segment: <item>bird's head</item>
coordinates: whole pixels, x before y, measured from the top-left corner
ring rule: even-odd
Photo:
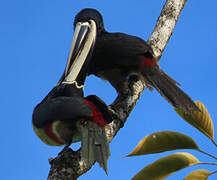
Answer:
[[[95,9],[90,8],[86,8],[82,10],[75,16],[74,23],[74,28],[75,28],[77,24],[82,22],[85,23],[83,22],[90,23],[91,21],[91,20],[95,22],[97,30],[98,35],[99,34],[103,31],[104,31],[104,24],[102,15]]]

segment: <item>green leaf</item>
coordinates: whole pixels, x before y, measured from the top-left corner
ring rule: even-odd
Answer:
[[[147,166],[143,169],[136,175],[131,179],[134,180],[161,180],[167,177],[177,171],[189,166],[200,163],[200,162],[197,158],[192,155],[188,153],[174,153],[174,154],[161,158],[153,163]]]
[[[195,101],[195,103],[201,111],[201,112],[196,111],[192,111],[192,114],[186,113],[180,108],[175,108],[175,111],[186,121],[196,128],[211,139],[213,140],[214,136],[214,129],[213,122],[208,112],[208,111],[204,105],[204,104],[199,101]]]
[[[148,154],[154,153],[158,153],[166,151],[174,150],[179,149],[199,149],[197,145],[193,139],[188,136],[177,132],[169,131],[160,131],[162,132],[157,132],[149,135],[147,136],[141,140],[133,151],[127,155],[127,157],[132,156]]]
[[[207,180],[209,175],[213,174],[212,173],[206,170],[200,169],[198,170],[192,171],[189,175],[184,178],[184,180]]]

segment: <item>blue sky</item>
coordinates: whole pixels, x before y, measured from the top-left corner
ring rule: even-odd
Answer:
[[[42,143],[33,132],[31,122],[31,117],[34,106],[48,93],[58,80],[65,67],[73,33],[72,22],[76,13],[84,7],[95,7],[103,14],[105,26],[108,31],[117,32],[117,31],[135,35],[147,40],[154,27],[164,2],[158,1],[136,1],[112,0],[108,1],[96,0],[82,0],[78,1],[66,0],[46,0],[30,1],[26,0],[12,1],[1,1],[0,12],[0,31],[1,87],[0,103],[1,115],[1,129],[0,133],[1,141],[1,161],[0,165],[1,173],[1,179],[13,180],[17,179],[28,180],[46,179],[49,170],[48,157],[55,157],[61,149],[60,147],[50,147]],[[216,111],[217,103],[217,65],[216,56],[217,48],[216,44],[217,38],[216,1],[205,2],[201,0],[188,1],[162,57],[159,65],[175,79],[182,84],[182,89],[190,95],[193,99],[202,101],[208,109],[214,122],[214,126],[217,126],[217,115]],[[145,90],[124,127],[119,132],[111,144],[111,151],[112,155],[108,163],[108,178],[97,164],[87,173],[80,178],[81,180],[102,179],[108,180],[123,179],[129,179],[145,166],[163,155],[171,154],[173,152],[120,159],[135,147],[139,140],[148,134],[158,131],[167,130],[182,132],[194,138],[202,150],[215,154],[216,149],[207,138],[180,118],[173,109],[156,91],[152,92]],[[85,95],[96,94],[109,104],[117,97],[114,89],[106,82],[92,76],[87,79],[85,90]],[[188,174],[195,166],[174,174],[168,180],[180,179]],[[194,151],[187,151],[192,153],[202,161],[208,161],[215,162],[211,159]],[[209,178],[216,179],[217,175]],[[207,167],[212,171],[214,167]],[[196,166],[200,169],[205,166]]]

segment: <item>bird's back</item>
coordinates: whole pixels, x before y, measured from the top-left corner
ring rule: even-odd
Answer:
[[[122,33],[109,33],[105,32],[105,33],[98,35],[96,41],[95,47],[90,65],[89,75],[90,74],[95,74],[92,72],[101,71],[108,68],[110,68],[108,69],[120,67],[118,68],[122,68],[119,66],[125,66],[125,63],[127,67],[131,66],[131,67],[135,66],[136,67],[140,64],[140,60],[134,58],[139,58],[143,59],[142,57],[147,56],[145,57],[149,56],[152,57],[153,52],[150,46],[142,39],[138,37],[129,35]]]

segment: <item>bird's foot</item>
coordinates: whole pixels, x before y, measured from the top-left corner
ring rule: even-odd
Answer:
[[[66,144],[64,148],[57,154],[60,155],[68,150],[70,145],[71,145],[71,143],[67,143],[69,144]]]

